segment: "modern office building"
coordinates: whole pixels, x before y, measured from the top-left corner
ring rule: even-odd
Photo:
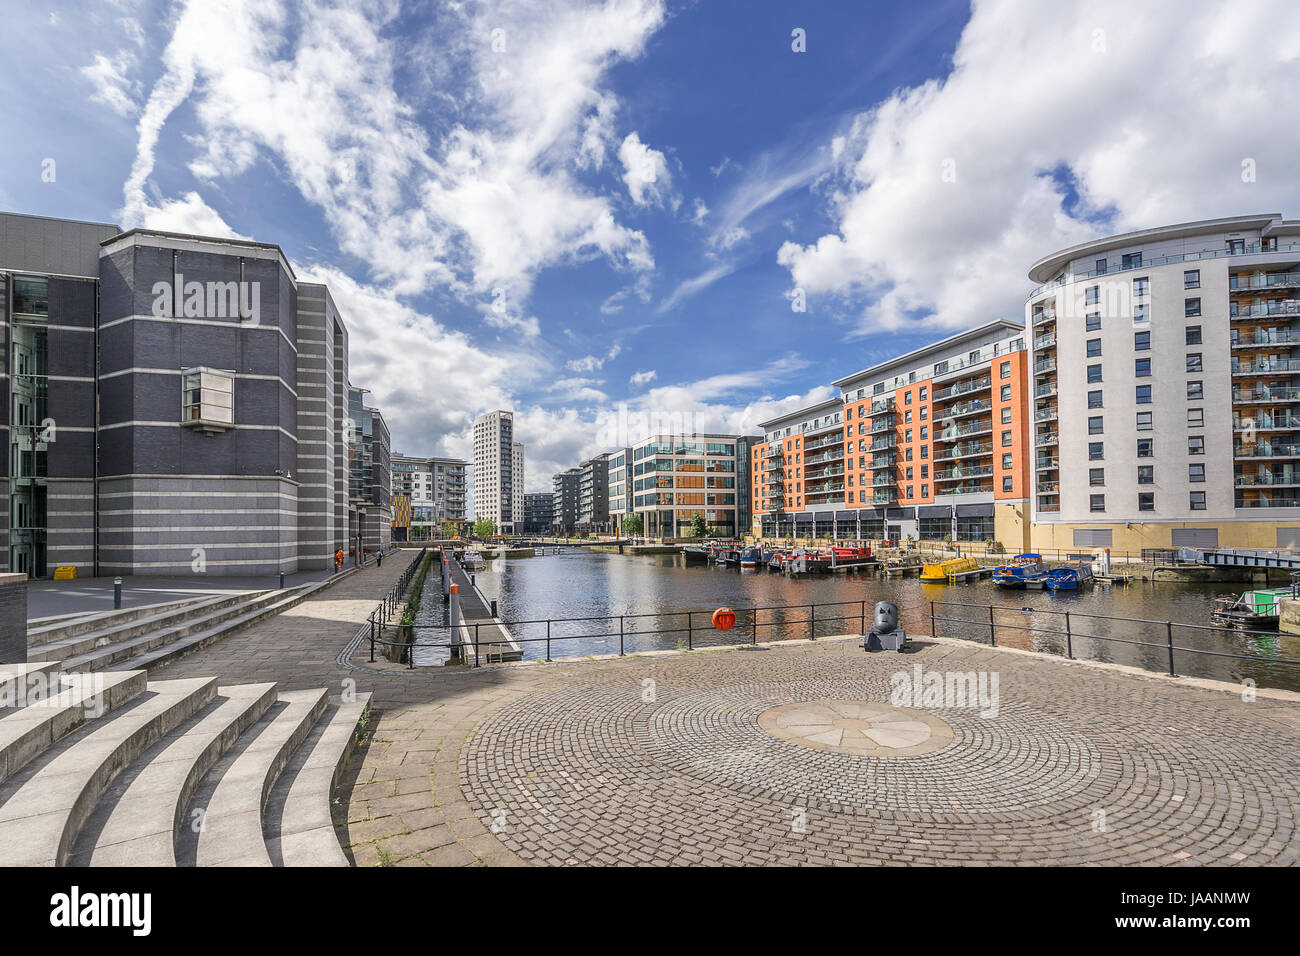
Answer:
[[[522,445],[517,452],[514,439],[512,412],[499,410],[483,414],[475,421],[473,429],[474,477],[474,519],[494,521],[499,534],[514,534],[516,517],[515,511],[516,491],[513,478],[513,472],[517,458],[522,468]],[[518,492],[519,507],[522,511],[522,482]],[[522,524],[522,513],[518,517]]]
[[[353,430],[353,439],[348,443],[350,482],[349,501],[350,507],[351,553],[364,553],[387,548],[391,543],[392,512],[391,493],[391,438],[380,410],[365,404],[366,389],[349,387],[349,416]]]
[[[347,330],[324,285],[300,283],[278,245],[134,229],[124,234],[117,226],[0,213],[0,383],[4,392],[0,428],[10,449],[0,470],[0,494],[5,498],[0,535],[0,567],[44,578],[58,565],[75,565],[81,575],[150,574],[253,575],[328,567],[335,549],[353,542],[349,489]],[[371,460],[386,468],[386,453],[371,448]]]
[[[630,466],[632,458],[630,448],[622,448],[608,453],[608,502],[607,509],[610,531],[615,534],[621,533],[623,522],[633,513],[633,485]]]
[[[608,481],[608,454],[603,453],[579,464],[577,530],[586,533],[599,533],[607,530],[609,518]]]
[[[512,446],[511,497],[511,508],[514,521],[513,530],[517,533],[521,533],[524,516],[524,497],[525,479],[524,446],[521,442],[515,441]]]
[[[1030,279],[1041,284],[1026,302],[1026,319],[1032,326],[1035,451],[1034,544],[1038,547],[1107,546],[1119,550],[1177,546],[1300,546],[1300,232],[1300,222],[1264,214],[1164,226],[1087,242],[1046,256],[1030,267]]]
[[[1028,397],[1026,393],[1028,350],[1021,324],[999,320],[947,338],[833,382],[841,396],[762,424],[765,439],[753,449],[755,516],[754,533],[765,536],[812,535],[844,538],[979,541],[996,540],[1009,550],[1022,550],[1028,543]]]
[[[394,535],[397,539],[413,541],[441,537],[448,522],[460,528],[466,521],[466,474],[468,463],[459,459],[439,457],[414,457],[397,453],[392,456],[392,492],[394,503]],[[396,501],[405,497],[407,512],[399,521]]]
[[[579,486],[581,477],[581,469],[573,468],[553,476],[552,483],[553,490],[552,527],[557,534],[572,534],[576,529],[578,518]]]
[[[523,508],[524,520],[522,532],[529,535],[539,535],[548,533],[551,529],[553,521],[553,495],[549,493],[530,493],[524,495]]]
[[[729,537],[744,533],[750,524],[749,497],[750,446],[761,439],[748,436],[700,434],[696,435],[655,435],[647,438],[631,447],[633,498],[633,511],[642,516],[647,537],[689,537],[695,516],[701,514],[714,535]]]

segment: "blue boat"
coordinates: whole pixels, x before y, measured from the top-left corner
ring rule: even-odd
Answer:
[[[1048,572],[1044,580],[1044,587],[1052,591],[1077,591],[1091,584],[1093,580],[1091,565],[1080,562],[1075,562],[1058,567]]]
[[[750,546],[744,548],[740,553],[739,562],[741,569],[756,569],[764,563],[764,556],[761,548]]]
[[[995,568],[992,577],[993,582],[1000,587],[1011,588],[1024,588],[1029,581],[1036,581],[1045,577],[1047,573],[1041,555],[1036,553],[1023,553],[1015,556],[1010,564]]]

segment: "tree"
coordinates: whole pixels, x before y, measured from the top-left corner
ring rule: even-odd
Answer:
[[[708,530],[705,520],[702,514],[696,513],[692,519],[691,528],[691,535],[695,537],[701,537],[706,535]]]
[[[638,536],[644,534],[644,522],[642,516],[638,514],[633,514],[623,519],[621,526],[622,534],[629,536]]]
[[[442,522],[441,531],[441,536],[445,539],[449,539],[455,537],[459,531],[458,524],[454,519],[446,519]]]
[[[475,536],[481,538],[488,538],[496,535],[496,524],[493,520],[484,518],[476,520],[473,528]]]

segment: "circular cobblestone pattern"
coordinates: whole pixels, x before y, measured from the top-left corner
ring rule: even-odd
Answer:
[[[932,645],[902,662],[896,655],[853,655],[829,646],[649,659],[566,668],[552,689],[526,696],[489,717],[467,741],[460,758],[462,790],[482,821],[504,845],[528,861],[548,864],[1117,863],[1297,863],[1294,826],[1300,811],[1300,722],[1295,705],[1261,700],[1246,705],[1231,696],[1026,658]],[[998,707],[900,708],[890,705],[890,675],[920,660],[929,670],[972,673],[997,667]]]

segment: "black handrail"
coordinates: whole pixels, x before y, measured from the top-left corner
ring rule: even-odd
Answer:
[[[428,552],[428,548],[422,548],[402,573],[373,611],[367,617],[370,634],[370,661],[375,662],[375,643],[388,646],[406,645],[406,642],[391,642],[382,640],[383,629],[392,625],[390,621],[401,605],[404,596],[411,582]]]
[[[1174,643],[1174,629],[1179,628],[1216,633],[1226,636],[1279,636],[1277,631],[1261,631],[1176,622],[1108,616],[1075,611],[1061,611],[1043,608],[1017,607],[931,600],[929,604],[932,636],[939,637],[937,623],[942,622],[973,625],[990,629],[990,646],[996,646],[997,629],[1029,631],[1042,634],[1058,634],[1066,636],[1066,657],[1074,660],[1073,641],[1080,637],[1099,641],[1162,649],[1167,652],[1168,674],[1176,677],[1175,652],[1286,665],[1300,665],[1300,660],[1280,657],[1265,657],[1181,646]],[[1163,627],[1166,639],[1160,643],[1082,632],[1074,628],[1072,621],[1079,618]],[[1065,628],[1032,627],[995,621],[995,610],[1064,617]],[[936,607],[962,607],[989,610],[988,622],[971,617],[951,617],[936,613]]]

